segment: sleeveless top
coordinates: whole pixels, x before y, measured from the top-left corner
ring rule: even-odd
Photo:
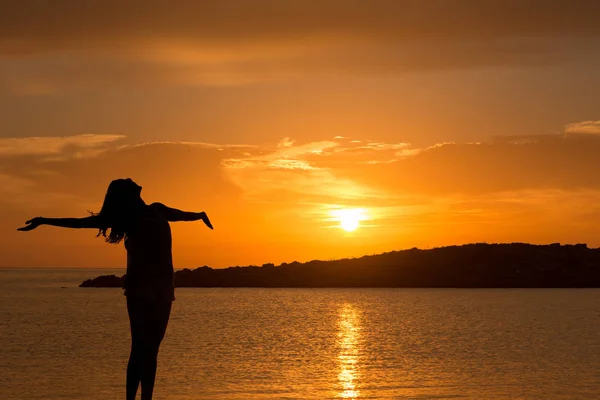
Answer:
[[[170,301],[174,300],[174,271],[172,259],[172,241],[170,225],[158,208],[153,204],[147,208],[145,213],[140,216],[135,226],[127,232],[124,244],[127,251],[127,271],[124,286],[126,296],[133,296],[149,300],[161,300]]]

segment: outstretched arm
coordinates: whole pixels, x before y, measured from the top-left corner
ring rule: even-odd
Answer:
[[[52,218],[36,217],[26,222],[26,226],[16,229],[20,231],[29,231],[34,229],[41,225],[48,225],[67,228],[73,228],[77,229],[84,228],[92,228],[101,229],[99,216],[88,216],[90,217],[76,218]]]
[[[160,210],[160,211],[168,221],[176,222],[177,221],[195,221],[202,220],[210,229],[214,229],[208,217],[205,212],[192,212],[184,211],[173,208],[168,207],[161,203],[153,203],[152,206]]]

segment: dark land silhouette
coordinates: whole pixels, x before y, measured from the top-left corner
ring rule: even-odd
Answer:
[[[479,243],[422,250],[416,248],[348,259],[284,263],[278,266],[267,264],[260,266],[238,266],[221,269],[215,269],[205,266],[193,270],[187,269],[174,272],[175,287],[266,287],[313,288],[337,287],[405,287],[456,288],[593,288],[600,287],[600,249],[589,249],[586,244],[562,245],[558,243],[546,245],[535,245],[523,243],[497,244]],[[125,276],[107,275],[84,281],[79,287],[122,287]]]

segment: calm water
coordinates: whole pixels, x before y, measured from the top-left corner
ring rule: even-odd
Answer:
[[[178,289],[170,325],[160,353],[156,399],[381,399],[592,399],[600,397],[600,290],[453,290],[405,289]],[[0,269],[0,399],[124,399],[124,374],[129,348],[128,324],[124,298],[119,289],[85,289],[76,287],[83,279],[114,271]]]

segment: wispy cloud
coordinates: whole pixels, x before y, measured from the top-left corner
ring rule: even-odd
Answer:
[[[422,152],[443,147],[449,145],[454,145],[457,143],[451,142],[442,142],[423,148],[409,148],[409,146],[402,148],[394,154],[399,158],[402,158],[415,156],[421,154]]]
[[[136,147],[152,146],[164,144],[171,145],[182,145],[186,146],[220,150],[229,149],[256,149],[260,147],[258,145],[242,144],[221,144],[205,142],[195,141],[150,141],[140,143],[130,144],[119,146],[118,149],[123,149],[127,148]]]
[[[15,138],[0,138],[0,156],[57,156],[69,153],[79,157],[84,157],[87,155],[95,155],[109,144],[116,142],[125,138],[123,135],[101,134],[83,134],[81,135],[58,137],[37,137]]]
[[[296,142],[288,137],[285,137],[278,143],[277,147],[281,148],[290,147]]]
[[[316,168],[312,166],[307,161],[290,159],[276,159],[268,165],[273,168],[290,169],[311,170]]]
[[[234,182],[240,186],[248,196],[259,201],[271,197],[289,198],[284,193],[293,193],[300,199],[353,199],[376,198],[385,196],[384,192],[372,189],[368,185],[358,184],[351,179],[338,177],[332,168],[322,166],[312,160],[343,150],[340,143],[335,141],[325,141],[297,144],[291,138],[284,138],[273,148],[264,147],[258,155],[249,154],[245,156],[223,160],[223,164]]]
[[[600,120],[594,121],[590,120],[588,121],[584,121],[573,123],[566,125],[565,130],[566,134],[600,134]]]
[[[422,149],[409,148],[398,151],[389,163],[383,163],[381,159],[373,157],[373,162],[364,164],[359,168],[349,163],[344,165],[344,176],[351,176],[355,181],[364,182],[376,187],[384,188],[393,193],[419,193],[435,196],[457,193],[477,194],[516,190],[551,188],[563,190],[588,189],[600,188],[597,172],[600,168],[600,160],[597,156],[600,151],[600,136],[590,133],[595,132],[595,123],[584,123],[582,128],[572,129],[578,133],[530,136],[512,136],[481,143],[442,143]]]
[[[334,150],[338,152],[348,152],[359,153],[379,152],[391,150],[409,149],[412,144],[403,142],[397,143],[376,142],[369,140],[359,140],[340,137],[336,137],[337,141],[340,145]]]
[[[348,204],[363,201],[380,204],[397,197],[398,193],[393,185],[388,188],[369,184],[367,180],[355,180],[351,171],[360,168],[360,164],[390,164],[454,143],[441,143],[425,148],[412,148],[409,143],[390,143],[353,139],[340,136],[336,136],[333,141],[308,142],[300,144],[288,137],[284,138],[272,147],[261,147],[234,158],[223,159],[223,164],[232,181],[242,188],[249,198],[262,201],[268,198],[289,199],[292,192],[297,199],[316,202],[343,200]]]

